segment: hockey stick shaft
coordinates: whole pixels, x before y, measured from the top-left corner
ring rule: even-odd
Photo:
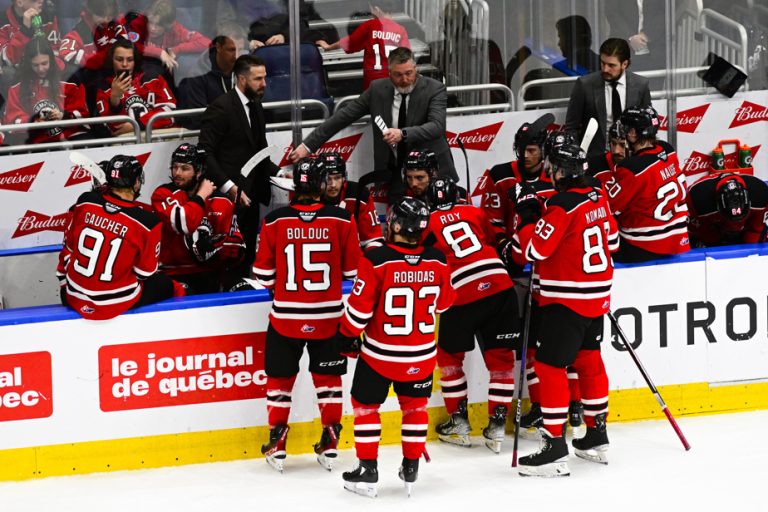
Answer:
[[[610,320],[619,335],[623,344],[641,373],[649,388],[654,395],[662,410],[666,416],[675,432],[678,436],[686,451],[690,449],[690,445],[666,404],[634,350],[628,341],[613,312],[609,311],[608,314]]]
[[[523,335],[521,352],[519,377],[517,382],[516,397],[515,428],[513,446],[512,467],[517,467],[518,463],[518,449],[520,426],[522,407],[522,391],[524,384],[526,372],[527,356],[527,351],[529,340],[531,318],[532,300],[532,294],[534,270],[534,266],[532,262],[531,267],[530,282],[526,296],[525,313],[523,329]]]
[[[468,195],[471,191],[470,174],[468,156],[465,148],[463,143],[457,135],[456,139],[460,149],[462,151],[465,161],[466,182],[467,186],[466,189]]]

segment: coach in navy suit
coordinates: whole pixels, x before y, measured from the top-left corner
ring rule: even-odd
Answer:
[[[646,78],[628,71],[630,63],[630,49],[627,40],[616,38],[609,38],[600,46],[600,70],[578,78],[572,90],[566,116],[565,129],[578,133],[579,139],[583,135],[590,118],[597,119],[599,128],[588,150],[590,154],[606,152],[607,132],[613,122],[617,121],[615,113],[619,113],[629,107],[650,106],[651,102],[649,83]],[[617,99],[619,105],[613,105]]]

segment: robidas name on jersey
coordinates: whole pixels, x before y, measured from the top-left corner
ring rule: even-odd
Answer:
[[[399,284],[407,284],[416,283],[435,282],[435,275],[434,271],[397,271],[392,274],[394,283]]]
[[[303,227],[299,228],[288,228],[286,231],[286,238],[292,240],[300,240],[304,239],[309,240],[328,239],[330,232],[328,228],[320,228],[310,227],[306,228]]]

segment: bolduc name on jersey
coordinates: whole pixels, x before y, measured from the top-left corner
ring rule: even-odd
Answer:
[[[317,239],[325,240],[329,238],[329,228],[301,227],[303,228],[287,228],[286,233],[287,239],[292,240],[319,240]]]
[[[585,213],[585,219],[588,224],[604,219],[608,217],[605,207],[601,207],[590,210]]]
[[[399,284],[424,283],[429,282],[435,282],[435,276],[434,271],[398,271],[393,273],[393,277],[394,283]]]
[[[400,43],[401,35],[395,32],[387,31],[374,30],[371,37],[374,39],[380,39],[390,41],[396,43]]]
[[[99,228],[103,230],[109,231],[122,238],[124,238],[128,230],[127,226],[114,220],[87,212],[84,218],[86,224]]]

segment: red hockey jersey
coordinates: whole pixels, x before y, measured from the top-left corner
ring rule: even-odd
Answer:
[[[382,247],[367,252],[361,260],[357,279],[348,299],[341,325],[341,332],[347,336],[356,336],[364,331],[365,335],[361,350],[361,356],[376,372],[389,379],[399,381],[423,380],[433,372],[436,364],[435,315],[443,312],[451,306],[456,295],[450,283],[450,271],[444,255],[433,247],[408,248],[387,243]]]
[[[433,236],[435,241],[433,246],[445,254],[451,273],[451,283],[457,294],[454,304],[459,305],[471,303],[514,286],[504,265],[497,255],[495,247],[496,234],[487,217],[482,210],[474,206],[459,203],[448,209],[431,212],[427,236]]]
[[[609,151],[604,153],[591,155],[588,158],[588,162],[589,174],[600,181],[604,186],[613,176],[613,172],[616,166],[612,155]]]
[[[32,94],[29,107],[25,103],[22,94],[28,94],[27,90],[22,91],[22,84],[18,83],[9,88],[4,124],[29,123],[39,118],[40,113],[46,109],[58,108],[64,115],[64,119],[89,117],[85,96],[85,90],[83,86],[68,82],[60,82],[59,89],[59,94],[57,98],[49,98],[47,82],[36,81],[31,87]],[[40,143],[60,141],[85,132],[84,126],[71,126],[62,128],[51,128],[44,130],[36,130],[30,131],[30,142],[34,144]]]
[[[360,250],[356,225],[350,214],[344,209],[319,203],[310,205],[295,204],[272,211],[263,220],[253,272],[254,276],[261,285],[274,291],[270,320],[271,326],[283,336],[307,339],[322,339],[332,337],[336,332],[342,312],[342,279],[351,279],[356,276]]]
[[[684,174],[680,170],[678,159],[674,147],[663,141],[658,141],[654,146],[641,149],[621,162],[616,168],[613,177],[604,184],[613,213],[617,215],[622,243],[627,243],[653,253],[661,255],[670,255],[685,252],[690,249],[687,226],[688,218],[688,210],[686,200],[687,193]]]
[[[520,245],[527,260],[535,262],[533,279],[534,297],[541,306],[558,302],[583,316],[595,318],[605,314],[610,309],[610,294],[613,272],[613,263],[610,253],[618,249],[618,228],[607,201],[599,189],[590,188],[575,188],[554,195],[547,201],[543,216],[537,223],[524,226],[520,231]]]
[[[96,71],[103,69],[109,48],[119,38],[127,38],[127,31],[123,25],[114,21],[102,26],[94,26],[88,14],[84,10],[81,14],[81,19],[72,30],[67,33],[61,41],[59,49],[59,55],[66,63]]]
[[[12,5],[0,16],[0,50],[3,62],[9,65],[16,66],[21,62],[25,46],[34,36],[33,28],[27,28],[16,15]],[[41,29],[56,57],[59,53],[59,42],[60,38],[57,18],[44,10],[42,14],[42,24]],[[57,59],[58,68],[63,70],[63,63]]]
[[[356,221],[358,229],[360,244],[363,250],[367,250],[382,246],[384,239],[382,233],[382,226],[377,213],[373,202],[367,189],[363,189],[359,207],[356,206],[359,187],[359,183],[352,181],[347,181],[341,191],[340,194],[341,199],[338,206],[343,208],[350,212],[353,216],[357,213]]]
[[[109,101],[111,93],[111,83],[114,77],[107,77],[108,87],[97,91],[96,101],[98,111],[100,116],[120,115],[128,115],[138,121],[143,127],[154,114],[171,111],[176,108],[176,100],[162,75],[144,82],[143,74],[139,73],[133,76],[131,89],[124,93],[117,110],[112,108]],[[173,126],[173,121],[170,117],[153,123],[154,128],[165,128]],[[109,128],[114,131],[121,123],[108,123]]]
[[[339,41],[340,47],[347,53],[364,51],[363,64],[363,90],[367,89],[372,81],[376,79],[389,77],[388,58],[389,52],[398,47],[410,48],[410,43],[405,28],[391,19],[382,17],[369,20],[363,23],[350,35],[343,38]]]
[[[82,194],[70,212],[68,225],[64,237],[64,245],[59,257],[57,272],[61,286],[65,287],[69,305],[85,318],[96,320],[110,319],[126,311],[139,299],[142,289],[141,281],[157,272],[161,237],[161,225],[158,217],[133,203],[107,193],[87,192]]]
[[[691,186],[688,192],[688,205],[690,216],[689,228],[692,246],[697,247],[706,247],[723,245],[764,242],[768,223],[768,185],[760,179],[750,175],[736,175],[727,173],[708,176],[701,179]],[[739,221],[725,220],[717,209],[717,185],[735,177],[741,181],[747,192],[750,203],[748,215]]]
[[[160,269],[165,273],[171,275],[188,274],[206,272],[238,261],[226,261],[226,255],[235,255],[238,251],[222,251],[215,261],[202,263],[192,255],[185,242],[185,237],[190,236],[200,225],[205,218],[211,227],[212,236],[223,235],[222,246],[243,246],[244,242],[236,221],[233,204],[226,196],[216,194],[204,201],[200,196],[195,195],[191,197],[185,190],[181,190],[174,183],[168,183],[157,188],[152,195],[152,205],[162,222],[162,244],[160,256]]]

